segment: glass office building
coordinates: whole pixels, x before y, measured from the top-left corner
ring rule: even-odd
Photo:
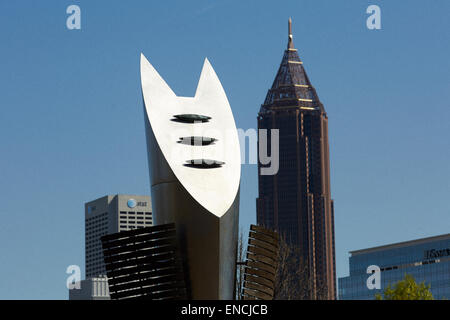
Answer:
[[[450,299],[450,234],[437,236],[404,242],[350,252],[349,265],[350,276],[339,278],[339,299],[344,300],[361,300],[374,299],[377,293],[381,294],[388,285],[403,279],[406,274],[412,275],[418,283],[424,282],[432,287],[430,289],[435,299]],[[377,289],[369,290],[367,286],[367,279],[371,276],[367,272],[368,266],[377,265],[381,271],[381,289]]]

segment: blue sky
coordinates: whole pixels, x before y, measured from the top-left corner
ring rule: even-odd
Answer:
[[[284,1],[143,1],[105,1],[25,0],[0,2],[0,218],[0,299],[66,299],[68,295],[65,285],[67,265],[79,264],[84,272],[84,203],[110,193],[150,194],[139,72],[139,56],[142,51],[178,95],[193,96],[204,59],[210,60],[226,91],[239,129],[255,128],[257,113],[274,78],[287,42],[287,18],[292,17],[295,44],[329,117],[332,196],[335,202],[337,277],[348,275],[348,251],[400,241],[446,233],[450,231],[450,127],[450,36],[450,1],[306,0]],[[255,199],[257,195],[257,170],[255,165],[243,165],[241,188],[241,223],[244,229],[255,220]],[[369,31],[366,27],[366,8],[372,4],[380,5],[382,12],[382,30]],[[82,30],[68,30],[66,9],[71,3],[81,6]]]

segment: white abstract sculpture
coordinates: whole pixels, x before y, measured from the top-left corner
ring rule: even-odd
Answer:
[[[204,64],[195,97],[178,97],[166,83],[145,57],[141,54],[141,80],[144,104],[154,224],[175,223],[179,240],[186,273],[188,290],[192,299],[234,299],[235,271],[239,216],[240,156],[239,142],[235,122],[227,97],[217,76],[207,58]]]

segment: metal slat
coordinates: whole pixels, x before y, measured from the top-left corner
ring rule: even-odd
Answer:
[[[246,264],[247,267],[254,269],[259,269],[270,273],[274,275],[275,277],[276,272],[275,268],[266,264],[257,262],[249,261],[247,261]]]
[[[116,247],[120,247],[132,244],[151,241],[151,240],[169,238],[175,238],[175,230],[171,230],[165,231],[166,230],[156,233],[152,233],[142,234],[138,236],[132,236],[115,240],[106,241],[102,241],[103,249],[107,249]]]
[[[249,239],[249,244],[255,246],[255,247],[259,247],[270,251],[276,254],[278,250],[276,246],[273,245],[263,241],[261,241],[254,239]]]
[[[258,270],[249,268],[245,268],[245,271],[243,271],[247,274],[253,275],[264,278],[267,280],[271,281],[273,284],[276,276],[268,272],[262,270]]]
[[[125,231],[123,232],[113,234],[109,234],[102,237],[105,241],[116,240],[116,239],[127,238],[138,235],[142,234],[153,233],[165,230],[175,230],[175,224],[171,223],[171,224],[158,225],[139,229]]]
[[[184,280],[179,275],[173,274],[171,275],[167,275],[151,279],[144,279],[132,282],[127,282],[122,284],[111,286],[111,291],[116,292],[124,290],[126,290],[134,288],[140,288],[146,286],[155,286],[166,283],[176,283],[180,285],[181,285],[181,281]]]
[[[164,284],[159,286],[151,291],[147,288],[140,288],[132,290],[129,290],[121,292],[116,292],[110,295],[114,299],[124,299],[128,298],[137,299],[152,299],[174,298],[179,296],[179,292],[178,287],[174,287],[173,285],[169,284]],[[138,296],[140,297],[133,297]]]
[[[103,250],[104,256],[112,256],[116,254],[122,254],[126,253],[135,252],[139,250],[137,249],[147,249],[164,246],[165,245],[172,246],[176,245],[176,240],[173,238],[169,238],[165,239],[152,241],[151,245],[146,243],[141,243],[134,245],[130,245],[122,247],[119,247]]]
[[[250,282],[246,282],[245,285],[245,287],[251,289],[263,292],[264,293],[268,294],[272,296],[273,296],[274,292],[274,289],[272,288],[255,283]]]
[[[179,274],[183,271],[182,270],[181,266],[174,266],[174,267],[157,270],[148,272],[142,272],[129,275],[128,274],[123,276],[117,276],[113,278],[108,278],[108,284],[111,285],[116,285],[127,282],[128,281],[133,281],[147,278],[156,277],[175,274]]]
[[[113,277],[129,275],[136,273],[144,272],[149,271],[153,271],[174,266],[174,261],[168,261],[162,262],[158,261],[151,264],[143,265],[141,265],[134,267],[122,269],[107,271],[107,274],[108,278]]]
[[[250,232],[249,234],[249,238],[252,238],[257,240],[264,241],[268,243],[277,247],[278,247],[278,241],[272,237],[254,232]]]
[[[276,254],[272,252],[258,247],[250,246],[249,246],[247,250],[249,252],[254,254],[259,255],[265,256],[276,261],[277,257],[278,258]]]
[[[244,294],[248,295],[249,296],[253,296],[259,299],[264,300],[272,300],[273,298],[272,296],[262,292],[257,291],[244,288]]]
[[[165,253],[139,258],[126,260],[117,262],[113,262],[106,264],[105,265],[106,270],[113,270],[130,267],[142,265],[147,264],[149,264],[153,262],[157,262],[169,260],[175,260],[175,256],[173,252],[167,252],[169,253]]]
[[[157,248],[144,249],[136,251],[132,251],[128,253],[112,255],[105,257],[104,260],[105,264],[118,261],[137,258],[150,255],[167,252],[171,251],[175,251],[178,249],[174,246],[172,246],[166,245],[168,246],[155,247]]]
[[[250,252],[248,252],[247,255],[247,259],[249,259],[253,261],[258,262],[264,263],[269,265],[272,266],[276,265],[276,261],[273,259],[269,258],[265,256],[254,254]]]
[[[256,283],[269,287],[273,287],[273,282],[264,278],[255,276],[250,274],[245,274],[244,277],[244,281],[248,281]]]
[[[250,228],[251,231],[254,231],[260,233],[265,234],[277,240],[279,240],[279,236],[278,233],[275,232],[260,226],[255,225],[251,225]]]

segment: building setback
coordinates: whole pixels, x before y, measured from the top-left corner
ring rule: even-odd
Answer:
[[[312,282],[310,299],[336,299],[334,224],[333,202],[330,192],[330,174],[328,132],[328,118],[324,108],[306,73],[297,51],[294,47],[291,29],[291,20],[289,20],[289,41],[277,74],[258,115],[258,129],[268,129],[268,153],[272,149],[269,129],[279,129],[279,171],[274,175],[261,175],[261,161],[259,161],[259,196],[257,200],[257,220],[258,224],[277,230],[290,244],[298,247],[302,258],[308,268]]]
[[[425,284],[430,285],[430,289],[435,299],[450,299],[450,234],[436,236],[425,238],[350,252],[349,263],[350,275],[339,279],[339,299],[344,300],[367,300],[374,299],[377,293],[382,294],[385,288],[390,284],[394,284],[398,281],[403,280],[406,274],[412,275],[415,279],[417,283],[425,282]],[[378,266],[381,271],[381,289],[377,289],[369,290],[367,286],[367,280],[371,274],[367,274],[367,268],[373,265]]]

